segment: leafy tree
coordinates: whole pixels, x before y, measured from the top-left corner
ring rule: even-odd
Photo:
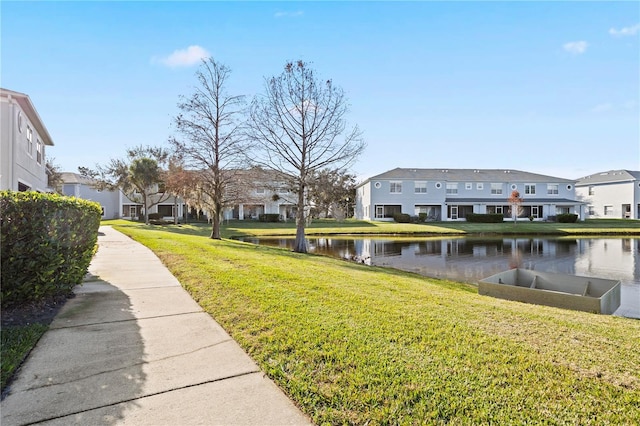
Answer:
[[[248,137],[253,142],[255,151],[253,161],[260,166],[277,171],[288,177],[288,183],[297,196],[296,237],[294,252],[306,252],[305,226],[308,213],[307,199],[309,186],[316,172],[326,168],[346,168],[354,161],[364,149],[365,145],[361,137],[361,133],[357,127],[347,128],[346,117],[348,110],[347,100],[343,90],[333,84],[332,80],[321,80],[307,63],[300,61],[287,63],[279,76],[266,79],[264,94],[253,99],[248,122]]]
[[[45,164],[46,171],[48,182],[48,187],[54,190],[57,194],[62,194],[62,175],[59,164],[55,163],[55,158],[51,157],[48,157]]]
[[[350,216],[350,207],[355,199],[355,192],[356,180],[354,175],[350,174],[343,170],[336,170],[324,169],[314,173],[309,185],[309,199],[316,209],[326,217],[332,214],[337,218]]]
[[[510,195],[508,199],[509,207],[510,205],[510,210],[514,224],[517,224],[517,219],[522,213],[522,206],[523,200],[520,195],[520,194],[517,190],[513,190]]]
[[[211,58],[204,61],[196,74],[198,84],[190,97],[181,96],[178,105],[180,112],[174,119],[174,125],[181,138],[170,138],[174,150],[183,158],[186,167],[198,171],[198,184],[196,188],[200,193],[197,198],[204,203],[212,221],[211,239],[220,239],[220,218],[224,207],[237,200],[237,193],[229,188],[238,181],[245,158],[246,144],[244,139],[240,137],[240,128],[244,96],[229,95],[226,90],[230,69]]]
[[[99,189],[115,190],[119,189],[131,200],[143,204],[145,223],[149,224],[148,213],[150,208],[167,200],[171,194],[166,192],[163,183],[165,173],[162,167],[167,162],[168,154],[163,148],[138,146],[127,150],[126,158],[111,159],[107,165],[97,165],[95,169],[83,167],[78,168],[80,174],[94,180],[94,188]]]

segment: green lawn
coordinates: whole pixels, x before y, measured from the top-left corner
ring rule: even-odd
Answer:
[[[479,296],[473,286],[317,256],[300,254],[228,240],[216,241],[208,239],[208,227],[200,225],[152,226],[121,222],[109,223],[154,250],[196,301],[232,335],[272,379],[318,424],[426,424],[439,423],[470,424],[640,424],[640,321],[524,304]],[[311,229],[328,232],[338,229],[377,229],[384,233],[412,232],[413,227],[448,229],[445,225],[407,225],[355,222],[348,227],[324,221]],[[252,223],[231,223],[223,235],[290,233],[293,228]]]
[[[9,379],[41,337],[48,328],[48,326],[43,324],[36,323],[24,326],[4,327],[0,331],[1,340],[0,349],[1,381],[1,389],[4,390]]]
[[[640,221],[636,220],[609,219],[605,220],[589,220],[577,223],[528,222],[480,223],[454,222],[437,222],[421,224],[405,224],[390,222],[350,220],[339,222],[332,220],[315,220],[306,230],[306,235],[333,235],[338,234],[361,235],[437,235],[488,234],[567,235],[583,235],[587,236],[610,235],[640,235]],[[224,222],[222,229],[223,238],[229,238],[247,236],[260,236],[295,235],[295,223],[265,223],[254,221],[234,221]],[[210,225],[203,223],[178,225],[174,231],[189,234],[206,236],[210,234]],[[139,226],[136,222],[121,220],[107,220],[102,223],[123,226]],[[169,228],[174,228],[174,225],[165,225]]]

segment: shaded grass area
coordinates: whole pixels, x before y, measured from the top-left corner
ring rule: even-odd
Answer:
[[[417,424],[447,422],[455,424],[501,423],[510,424],[640,424],[640,321],[517,303],[479,296],[474,287],[449,281],[430,279],[409,273],[359,265],[338,260],[226,240],[212,241],[196,227],[149,227],[131,224],[116,228],[153,249],[197,302],[233,336],[271,378],[318,424]]]
[[[1,385],[2,391],[13,374],[40,338],[47,330],[48,326],[44,324],[35,323],[30,325],[19,326],[3,327],[0,331],[0,343]]]

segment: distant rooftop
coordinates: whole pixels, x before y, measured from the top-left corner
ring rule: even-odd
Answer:
[[[590,175],[577,179],[576,186],[584,186],[594,184],[609,183],[624,182],[640,180],[640,171],[620,170],[612,170]]]
[[[421,180],[434,180],[454,182],[510,182],[533,183],[574,183],[574,180],[567,179],[533,173],[510,169],[427,169],[405,168],[397,168],[372,177],[366,180],[368,181],[378,179],[398,179]]]

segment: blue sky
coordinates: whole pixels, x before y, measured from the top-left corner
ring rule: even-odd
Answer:
[[[610,169],[640,169],[640,4],[636,2],[108,2],[1,2],[1,87],[29,94],[56,145],[47,151],[65,171],[76,171],[78,166],[92,166],[123,155],[126,148],[138,145],[166,145],[179,95],[188,95],[196,81],[194,76],[200,56],[209,55],[232,68],[229,92],[250,98],[263,91],[264,78],[279,74],[288,60],[309,60],[322,78],[330,78],[345,90],[351,105],[348,120],[362,128],[368,147],[353,169],[361,179],[398,167],[435,168],[512,168],[572,179]]]

